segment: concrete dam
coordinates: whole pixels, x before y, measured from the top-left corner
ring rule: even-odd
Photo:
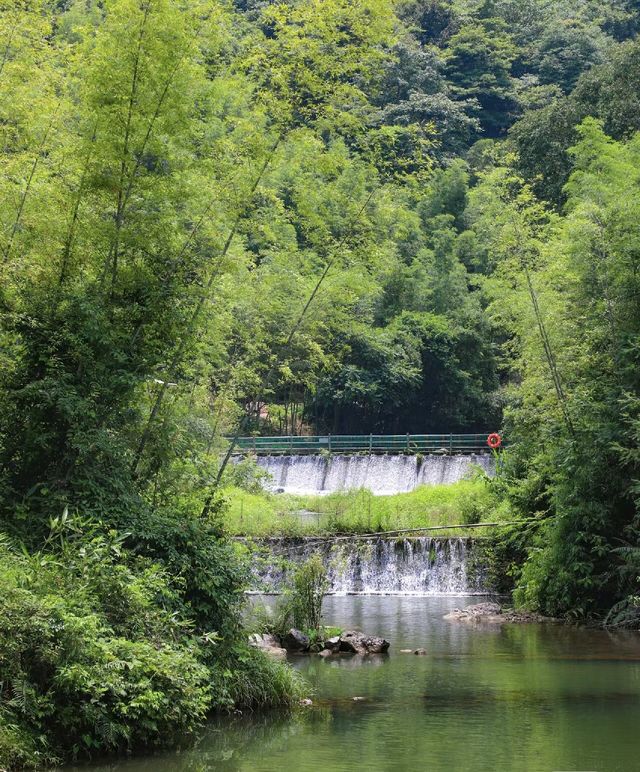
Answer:
[[[302,495],[321,495],[353,489],[367,489],[375,495],[387,495],[409,492],[422,485],[451,484],[464,479],[479,470],[490,476],[494,475],[495,467],[494,457],[488,453],[473,453],[464,455],[398,455],[386,454],[296,455],[278,454],[257,456],[257,462],[270,476],[267,487],[274,491]]]

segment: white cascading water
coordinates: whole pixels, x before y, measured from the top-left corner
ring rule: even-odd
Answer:
[[[301,495],[322,495],[338,491],[364,488],[376,495],[389,495],[411,491],[421,485],[450,484],[463,479],[472,472],[473,467],[480,467],[487,475],[494,475],[494,460],[490,454],[471,454],[467,455],[430,455],[422,457],[407,455],[276,455],[258,456],[257,463],[270,474],[272,481],[267,486],[272,490]]]
[[[258,545],[263,551],[263,556],[253,561],[253,585],[250,591],[260,593],[280,593],[288,584],[292,567],[319,552],[327,569],[330,594],[468,595],[488,593],[485,574],[471,559],[474,543],[472,539],[427,537],[360,539],[356,538],[319,540],[312,537],[302,538],[276,537],[259,541]]]

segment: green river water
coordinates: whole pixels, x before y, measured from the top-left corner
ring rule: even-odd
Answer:
[[[291,662],[304,673],[314,690],[314,705],[293,716],[255,714],[219,719],[210,724],[195,748],[181,753],[81,767],[82,772],[203,772],[209,770],[260,772],[406,771],[517,772],[640,772],[640,634],[607,632],[552,625],[481,626],[442,620],[450,609],[477,602],[479,598],[350,596],[325,599],[325,623],[384,636],[392,642],[389,654],[383,657],[295,658]],[[399,649],[425,647],[427,656],[399,653]]]

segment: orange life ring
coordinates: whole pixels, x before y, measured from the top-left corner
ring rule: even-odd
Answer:
[[[487,438],[487,443],[489,447],[493,449],[497,449],[501,446],[502,442],[501,436],[497,433],[491,433]]]

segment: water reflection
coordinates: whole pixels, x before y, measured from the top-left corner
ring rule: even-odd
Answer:
[[[390,655],[376,658],[296,658],[292,663],[304,673],[315,689],[314,706],[288,717],[276,714],[227,717],[212,722],[196,747],[187,752],[93,767],[94,772],[112,770],[127,772],[203,772],[207,770],[274,772],[282,769],[300,772],[358,771],[403,772],[410,770],[493,772],[550,772],[554,770],[596,770],[600,772],[632,772],[640,767],[640,636],[556,626],[485,626],[443,621],[444,613],[469,601],[458,598],[338,597],[327,599],[326,622],[344,627],[356,627],[392,640]],[[420,657],[398,651],[425,647],[428,656]]]

